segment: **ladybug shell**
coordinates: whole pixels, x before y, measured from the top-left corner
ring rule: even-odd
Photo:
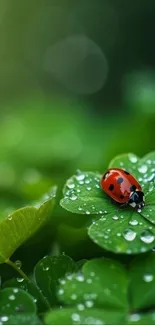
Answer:
[[[129,201],[131,192],[137,191],[135,190],[141,191],[142,189],[140,185],[137,181],[131,174],[126,171],[122,169],[116,168],[111,168],[113,169],[108,169],[104,174],[101,180],[101,186],[105,193],[109,195],[114,201],[121,203],[121,204],[126,203]]]

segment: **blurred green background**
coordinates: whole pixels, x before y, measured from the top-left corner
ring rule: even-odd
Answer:
[[[129,151],[141,156],[154,149],[155,101],[155,47],[154,43],[155,25],[155,2],[150,0],[145,1],[119,0],[25,0],[0,0],[0,131],[0,217],[4,218],[11,211],[37,199],[49,189],[54,184],[63,185],[66,179],[72,175],[77,169],[104,172],[109,162],[115,155]],[[69,228],[63,228],[62,220],[66,222],[64,227],[80,227],[84,221],[75,217],[73,221],[67,213],[58,208],[55,214],[55,223],[61,225],[57,236],[62,239],[65,230],[68,237],[80,238],[78,233],[74,234]],[[79,234],[85,238],[85,233]]]

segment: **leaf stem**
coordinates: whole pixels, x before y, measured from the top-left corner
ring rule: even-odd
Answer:
[[[8,259],[4,262],[9,265],[13,268],[25,279],[29,281],[31,281],[29,279],[22,269],[21,269],[13,262],[9,259]]]

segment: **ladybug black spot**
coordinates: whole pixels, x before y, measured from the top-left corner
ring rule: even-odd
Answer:
[[[125,197],[122,195],[120,195],[120,198],[123,199]]]
[[[120,184],[123,182],[123,178],[121,177],[120,176],[117,180],[117,183]]]
[[[112,184],[110,184],[109,189],[111,192],[114,188],[114,185]]]
[[[130,175],[130,173],[124,170],[124,172],[126,175]]]
[[[133,184],[130,188],[131,193],[132,192],[136,190],[136,186],[134,185]]]

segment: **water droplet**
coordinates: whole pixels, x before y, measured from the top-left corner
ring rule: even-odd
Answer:
[[[120,165],[121,167],[125,165],[124,164],[123,162],[120,162]]]
[[[72,294],[71,297],[72,300],[76,300],[77,299],[77,295],[76,294]]]
[[[9,298],[9,300],[15,300],[15,296],[14,295],[10,295]]]
[[[146,274],[143,276],[143,280],[146,282],[151,282],[153,280],[154,276],[151,274]]]
[[[80,211],[82,211],[82,208],[80,207],[77,209]]]
[[[76,280],[80,281],[78,282],[83,282],[84,280],[84,276],[82,274],[78,274],[80,275],[77,275]]]
[[[47,271],[51,268],[48,266],[43,265],[43,271]]]
[[[129,220],[129,224],[133,226],[138,225],[138,221],[135,219],[130,221]]]
[[[17,278],[17,282],[21,283],[22,282],[24,281],[24,278]]]
[[[139,172],[145,174],[146,173],[148,169],[147,165],[143,165],[139,167],[138,170]]]
[[[69,198],[74,201],[75,200],[77,200],[77,196],[73,194],[71,194],[73,195]]]
[[[63,279],[59,279],[59,283],[62,285],[65,285],[66,281]]]
[[[119,219],[118,216],[116,216],[116,215],[111,218],[114,220],[118,220]]]
[[[138,314],[133,314],[131,315],[130,316],[130,321],[135,322],[140,320],[141,316]]]
[[[60,295],[64,294],[64,291],[61,287],[58,291],[59,296]]]
[[[78,304],[77,307],[78,310],[81,311],[85,309],[85,306],[82,304]]]
[[[148,230],[144,230],[142,233],[140,238],[141,240],[142,241],[147,244],[152,243],[154,240],[154,235]]]
[[[129,241],[133,241],[136,237],[136,232],[131,229],[126,229],[123,235],[126,240]]]
[[[19,291],[19,289],[17,288],[13,288],[13,292],[16,293],[20,292]]]
[[[8,215],[8,220],[12,220],[12,215]]]
[[[92,188],[91,187],[87,187],[87,189],[89,192]]]
[[[68,181],[67,186],[69,189],[73,189],[75,186],[75,184],[73,183],[69,183]]]
[[[88,284],[92,283],[92,279],[88,278],[90,279],[87,279],[87,283],[90,283]]]
[[[130,162],[135,163],[137,162],[137,157],[135,155],[129,154],[129,158]]]
[[[140,208],[136,210],[138,211],[136,212],[141,213],[142,210]]]
[[[117,233],[117,236],[120,237],[121,235],[121,233]]]
[[[2,316],[1,318],[0,316],[0,320],[3,322],[7,322],[9,320],[8,316]]]
[[[80,174],[76,176],[76,178],[79,182],[80,181],[84,180],[85,176],[84,174]]]
[[[89,308],[93,307],[94,303],[92,300],[87,300],[85,303],[86,307]]]
[[[90,214],[90,211],[86,210],[86,212],[85,212],[87,215]]]
[[[89,184],[90,182],[90,180],[88,178],[86,181],[85,179],[85,184]]]
[[[21,268],[22,264],[23,263],[19,260],[16,260],[15,263],[19,270]]]
[[[80,321],[80,316],[78,314],[74,313],[73,315],[72,313],[72,320],[75,321]]]
[[[95,276],[95,272],[91,271],[93,272],[90,272],[90,276],[93,277]]]

